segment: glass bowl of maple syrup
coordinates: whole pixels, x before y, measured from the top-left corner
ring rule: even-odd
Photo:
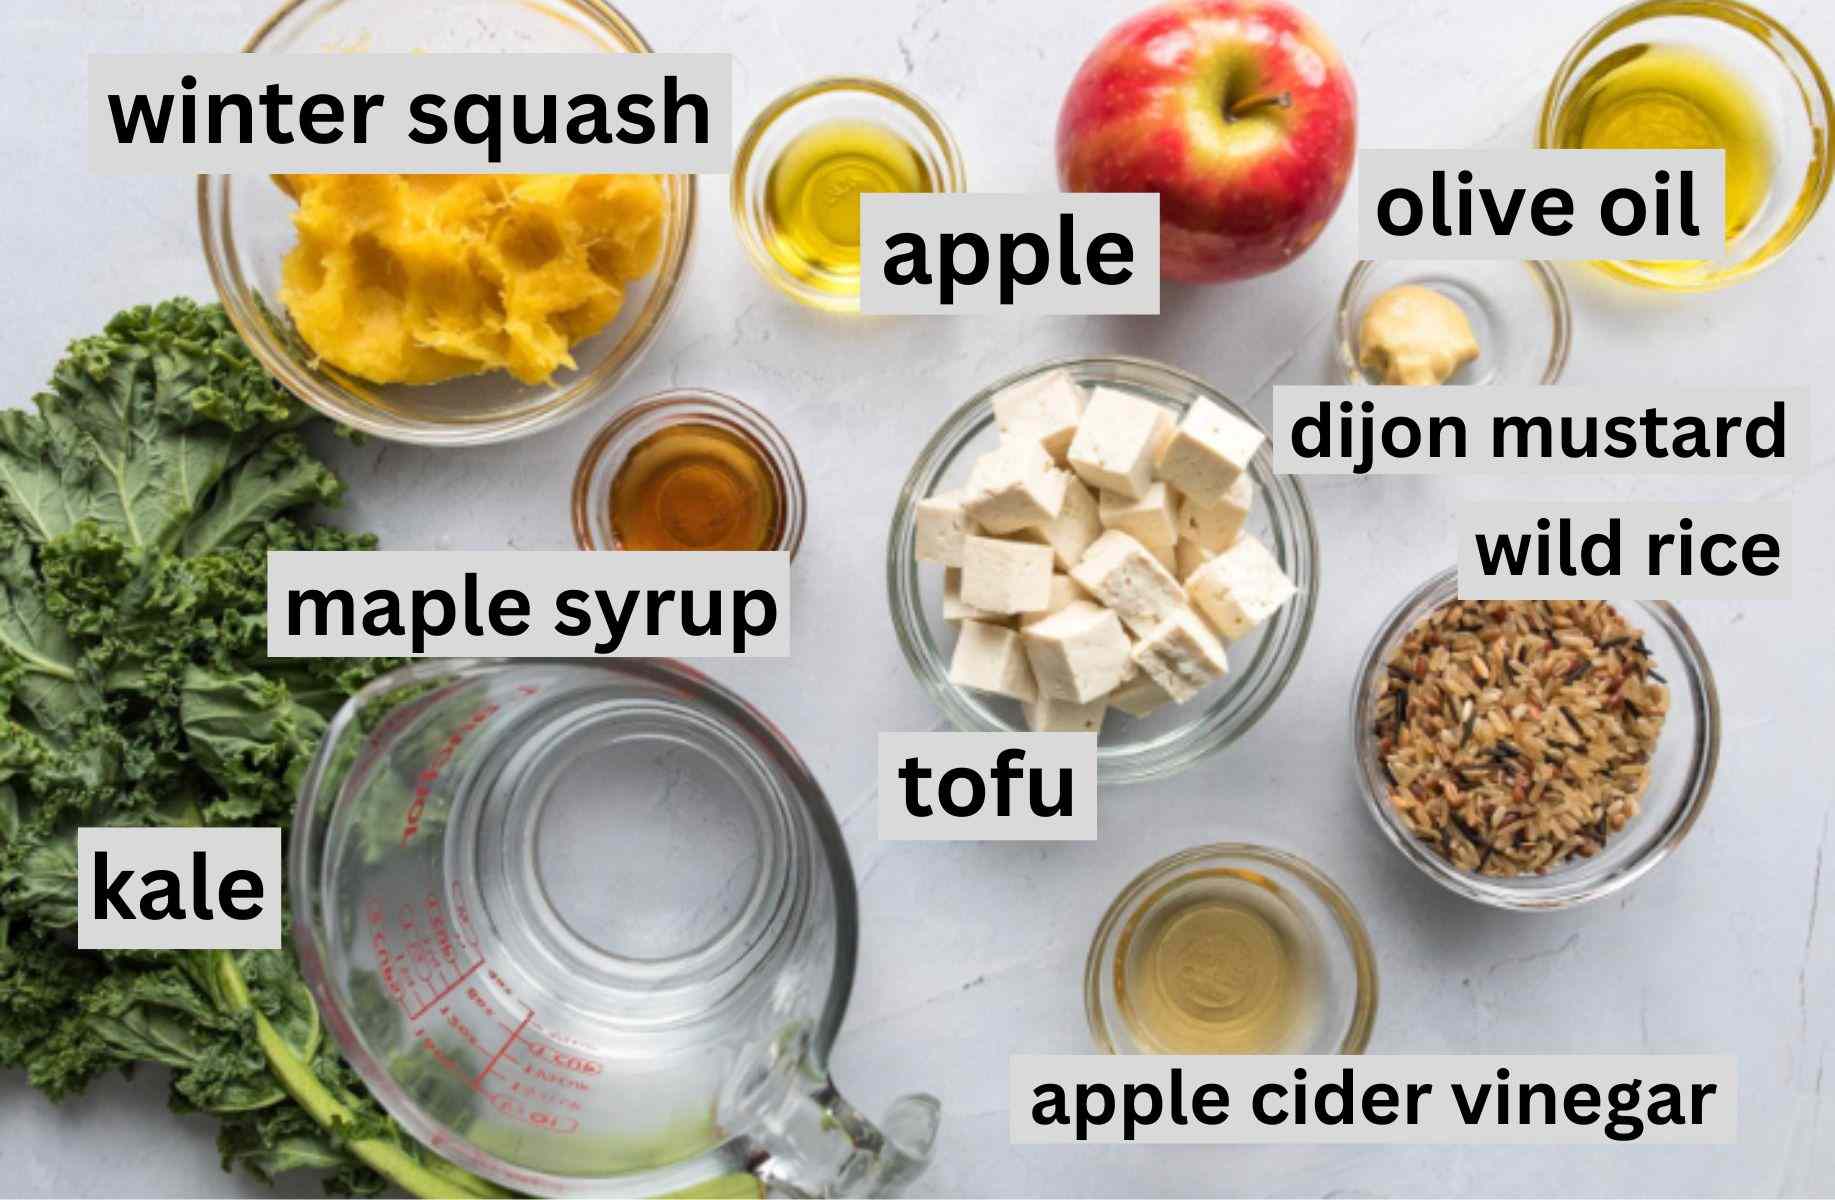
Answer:
[[[807,505],[805,485],[796,456],[782,433],[759,411],[728,395],[699,389],[674,389],[639,399],[608,422],[589,443],[576,471],[571,503],[575,541],[582,550],[697,551],[787,551],[794,557],[804,533]]]
[[[740,242],[761,274],[782,292],[807,305],[834,312],[858,312],[860,280],[859,195],[869,192],[941,193],[965,191],[967,178],[956,142],[937,114],[918,98],[892,84],[868,77],[839,76],[816,79],[777,98],[757,116],[741,140],[731,175],[731,210]]]

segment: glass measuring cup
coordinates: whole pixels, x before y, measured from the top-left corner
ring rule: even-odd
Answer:
[[[304,973],[344,1053],[390,1114],[439,1154],[498,1183],[540,1195],[658,1195],[747,1171],[780,1195],[859,1195],[897,1192],[927,1161],[939,1114],[932,1097],[903,1097],[876,1129],[835,1093],[825,1065],[853,982],[858,914],[850,866],[832,810],[802,761],[763,716],[702,675],[671,661],[440,661],[401,667],[361,690],[336,714],[302,787],[289,864],[295,935]]]

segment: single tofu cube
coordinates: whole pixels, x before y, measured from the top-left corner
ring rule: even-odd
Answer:
[[[1059,465],[1065,465],[1067,453],[1087,404],[1088,393],[1073,381],[1067,371],[1060,369],[1005,389],[994,397],[992,402],[998,425],[1004,434],[1037,440]]]
[[[1041,445],[1031,440],[1007,440],[978,459],[972,470],[963,503],[968,516],[989,533],[1006,534],[1048,522],[1059,513],[1070,474],[1058,468]]]
[[[961,601],[973,607],[996,613],[1011,614],[1043,610],[1050,602],[1053,553],[1050,547],[1026,542],[1012,541],[971,534],[964,542],[961,590]]]
[[[1022,641],[1040,694],[1083,704],[1104,696],[1123,682],[1130,664],[1130,642],[1115,614],[1100,604],[1076,600],[1067,607],[1022,630]]]
[[[1139,671],[1135,676],[1112,692],[1108,698],[1109,706],[1120,710],[1137,719],[1146,717],[1173,701],[1172,696],[1152,676]]]
[[[963,493],[959,490],[937,494],[920,500],[915,507],[915,559],[957,568],[961,565],[962,547],[965,537],[979,531],[963,505]]]
[[[1213,552],[1221,552],[1233,544],[1243,528],[1253,506],[1255,487],[1251,477],[1244,472],[1220,499],[1209,500],[1187,495],[1180,501],[1177,524],[1179,537],[1190,540]]]
[[[1048,545],[1052,548],[1057,569],[1068,571],[1078,563],[1089,546],[1101,534],[1103,526],[1096,497],[1075,476],[1067,476],[1062,506],[1057,516],[1043,524],[1020,530],[1014,536]]]
[[[1164,483],[1154,482],[1140,498],[1130,498],[1114,492],[1103,492],[1100,497],[1099,516],[1103,527],[1128,533],[1150,549],[1173,549],[1177,540],[1177,505],[1173,494]]]
[[[1037,690],[1018,634],[1009,628],[973,621],[964,621],[960,627],[960,633],[953,653],[949,677],[958,686],[1029,702],[1037,699]]]
[[[1099,733],[1108,707],[1106,700],[1099,698],[1084,705],[1052,697],[1043,696],[1023,706],[1029,728],[1036,732],[1082,732]]]
[[[1141,636],[1174,611],[1186,606],[1186,594],[1178,581],[1152,552],[1129,534],[1110,529],[1093,543],[1078,566],[1070,572],[1072,579],[1102,603],[1112,609],[1131,632]]]
[[[1223,499],[1248,466],[1266,438],[1260,429],[1202,397],[1191,404],[1157,462],[1157,476],[1187,496],[1211,502]]]
[[[1176,567],[1175,573],[1181,581],[1188,581],[1190,576],[1215,557],[1216,553],[1197,542],[1182,537],[1175,547]]]
[[[962,572],[960,568],[945,568],[942,612],[945,620],[952,623],[964,621],[979,621],[987,623],[1011,625],[1015,619],[1012,615],[992,612],[966,604],[961,598],[961,586]]]
[[[1133,647],[1132,657],[1145,676],[1153,680],[1175,701],[1183,703],[1197,694],[1201,689],[1227,672],[1227,661],[1223,644],[1198,615],[1188,608],[1180,608],[1154,627]]]
[[[1176,433],[1177,419],[1172,413],[1162,408],[1153,451],[1153,460],[1156,467]]]
[[[1035,612],[1023,614],[1019,617],[1019,625],[1023,629],[1066,607],[1074,601],[1088,599],[1088,593],[1066,574],[1054,573],[1052,577],[1050,601],[1045,609]]]
[[[1153,481],[1154,459],[1172,417],[1156,403],[1111,388],[1097,387],[1092,394],[1066,456],[1071,469],[1093,488],[1119,493],[1130,498],[1142,498]]]
[[[1286,576],[1272,553],[1256,538],[1247,534],[1195,572],[1185,586],[1192,604],[1229,640],[1239,639],[1268,618],[1297,593],[1297,588]]]

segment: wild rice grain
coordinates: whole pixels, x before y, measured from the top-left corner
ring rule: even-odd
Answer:
[[[1424,618],[1407,634],[1387,665],[1374,728],[1390,788],[1389,800],[1411,832],[1455,865],[1485,875],[1543,874],[1575,859],[1591,858],[1636,815],[1648,782],[1650,759],[1670,702],[1642,634],[1607,603],[1574,601],[1480,602],[1450,601]]]

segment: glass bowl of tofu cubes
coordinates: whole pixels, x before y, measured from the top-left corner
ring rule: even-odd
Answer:
[[[888,543],[888,590],[895,631],[911,667],[955,728],[968,731],[1095,731],[1103,783],[1156,779],[1182,771],[1241,736],[1272,705],[1294,670],[1313,620],[1318,587],[1318,543],[1313,516],[1298,480],[1274,474],[1265,433],[1249,414],[1202,380],[1165,364],[1127,357],[1090,357],[1044,363],[999,380],[955,411],[918,456],[897,503]]]

